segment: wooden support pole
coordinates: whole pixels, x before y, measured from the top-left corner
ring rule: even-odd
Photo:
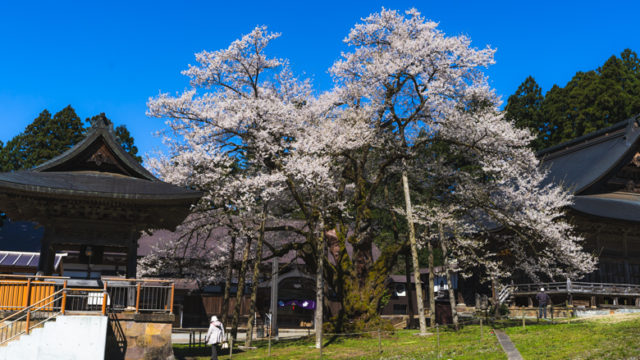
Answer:
[[[61,306],[61,314],[64,315],[65,315],[66,307],[67,289],[67,280],[64,280],[63,284],[63,288]]]
[[[29,334],[30,326],[30,310],[27,310],[26,323],[26,332],[27,336]]]
[[[171,286],[170,299],[170,303],[169,308],[170,314],[173,314],[174,297],[175,291],[175,283],[172,283]]]
[[[136,297],[135,312],[138,313],[139,313],[140,297],[141,287],[141,283],[137,283],[136,290]]]
[[[107,301],[108,297],[107,288],[107,281],[105,281],[104,284],[103,294],[102,305],[102,314],[103,316],[106,315]]]
[[[27,285],[25,297],[23,303],[24,303],[24,307],[28,307],[30,305],[31,295],[31,285],[32,287],[31,279],[28,279],[27,281]]]

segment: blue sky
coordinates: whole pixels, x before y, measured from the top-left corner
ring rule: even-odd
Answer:
[[[554,84],[564,85],[577,70],[591,70],[627,47],[640,53],[640,30],[637,25],[640,3],[634,1],[361,1],[337,1],[224,2],[206,1],[156,1],[0,2],[0,140],[6,141],[19,133],[45,108],[54,113],[70,103],[83,119],[104,111],[116,124],[127,124],[143,154],[159,149],[162,142],[151,134],[163,127],[162,121],[145,117],[147,99],[161,91],[174,93],[188,87],[187,78],[179,73],[193,62],[195,51],[221,49],[257,25],[265,25],[283,35],[270,48],[270,55],[290,59],[294,71],[312,78],[318,91],[328,89],[331,81],[326,71],[345,49],[342,39],[359,19],[384,7],[402,10],[415,7],[427,18],[440,22],[440,28],[449,35],[467,34],[476,47],[492,46],[497,49],[496,64],[487,70],[492,85],[505,100],[530,73],[546,91]]]

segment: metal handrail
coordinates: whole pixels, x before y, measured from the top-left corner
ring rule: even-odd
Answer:
[[[107,308],[106,305],[108,295],[105,289],[81,289],[67,288],[65,282],[65,287],[42,299],[32,304],[25,307],[17,312],[2,320],[0,324],[0,345],[5,343],[23,334],[28,334],[35,327],[60,315],[64,315],[66,310],[68,293],[81,292],[80,297],[88,299],[91,293],[102,293],[103,297],[101,307],[101,314],[106,315]],[[35,323],[31,324],[31,313],[51,313],[48,317]],[[20,330],[20,323],[24,318],[25,324],[24,329]],[[13,326],[18,326],[18,330],[11,333]],[[77,297],[79,295],[68,295]],[[8,331],[10,334],[5,336]]]
[[[26,307],[7,317],[2,319],[2,322],[5,322],[10,319],[14,317],[20,313],[25,311],[29,311],[34,308],[37,307],[41,307],[36,305],[58,294],[62,293],[65,289],[61,289],[50,295],[40,300],[33,304]],[[2,326],[0,326],[1,330]]]
[[[173,313],[173,308],[175,289],[175,285],[172,281],[157,279],[130,279],[110,277],[103,279],[104,289],[88,288],[69,288],[78,291],[90,291],[95,292],[104,291],[107,297],[102,303],[106,304],[107,299],[111,300],[109,305],[112,312],[133,310],[137,313],[142,312],[156,312]],[[15,276],[10,279],[0,279],[0,310],[20,311],[25,309],[31,300],[36,300],[41,297],[47,297],[61,286],[68,288],[66,279],[62,282],[50,281],[56,277],[49,277],[48,281],[34,280],[29,276]],[[49,288],[43,291],[42,285]],[[13,286],[17,286],[18,291],[14,290]]]

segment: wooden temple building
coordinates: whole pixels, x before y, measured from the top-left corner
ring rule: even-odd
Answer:
[[[599,261],[597,270],[581,279],[570,279],[568,286],[564,278],[558,283],[546,285],[557,295],[567,295],[571,298],[584,298],[593,306],[604,304],[624,304],[640,306],[640,115],[601,130],[539,152],[543,167],[549,169],[549,180],[568,188],[574,195],[574,202],[568,210],[568,217],[585,240],[585,249],[597,256]],[[533,296],[540,287],[528,284],[519,286],[514,293],[524,296]]]
[[[61,155],[32,169],[0,174],[0,207],[12,221],[26,221],[36,223],[43,228],[37,271],[45,275],[52,275],[56,262],[55,253],[66,253],[65,264],[67,270],[86,270],[87,278],[98,278],[102,275],[124,275],[128,278],[135,278],[136,270],[138,239],[144,229],[173,229],[183,221],[190,211],[190,207],[198,201],[201,196],[199,192],[162,182],[145,169],[118,144],[111,125],[103,118],[94,121],[85,138],[79,143]]]

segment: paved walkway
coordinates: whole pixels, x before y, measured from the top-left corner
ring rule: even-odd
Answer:
[[[498,330],[494,329],[494,333],[495,333],[498,340],[505,353],[506,353],[509,360],[523,360],[523,358],[510,339],[502,330]]]

